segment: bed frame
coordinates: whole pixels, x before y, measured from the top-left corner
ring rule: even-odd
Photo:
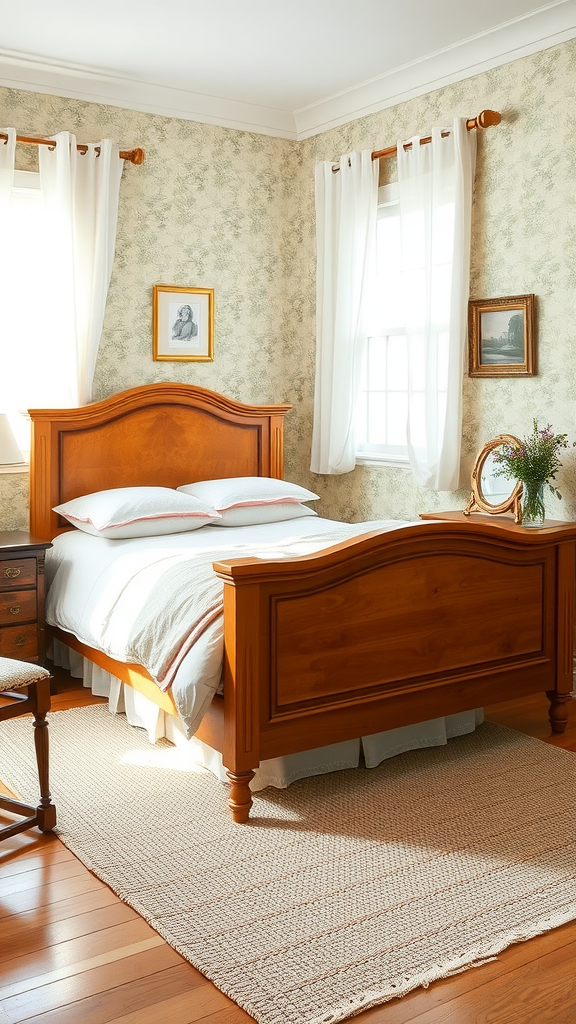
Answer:
[[[224,696],[215,698],[196,735],[221,753],[231,784],[229,803],[235,821],[247,822],[251,805],[250,781],[261,759],[284,755],[546,690],[553,731],[564,731],[572,685],[572,666],[576,524],[547,522],[543,530],[523,529],[504,517],[453,515],[382,534],[375,532],[334,546],[322,553],[271,562],[250,557],[215,563],[214,568],[224,585]],[[80,409],[31,411],[34,438],[31,471],[31,532],[44,541],[71,527],[52,511],[53,506],[80,495],[114,486],[159,485],[175,487],[191,480],[243,475],[283,476],[283,419],[289,405],[247,406],[195,386],[167,383],[136,388]],[[172,714],[176,713],[170,694],[163,694],[142,667],[117,662],[60,631],[52,631],[60,639],[141,692]]]

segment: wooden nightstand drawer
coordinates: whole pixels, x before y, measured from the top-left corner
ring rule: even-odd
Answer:
[[[36,622],[37,616],[37,595],[35,590],[16,590],[5,593],[0,591],[0,626],[8,625],[9,626],[27,622]]]
[[[0,561],[0,591],[28,586],[36,586],[36,581],[37,565],[36,558],[13,558]]]
[[[38,655],[38,647],[37,628],[36,623],[27,625],[6,627],[0,628],[0,656],[24,661],[36,659]]]
[[[45,629],[44,606],[45,582],[45,552],[52,544],[36,538],[23,531],[0,531],[0,656],[18,660],[43,662],[45,655]]]

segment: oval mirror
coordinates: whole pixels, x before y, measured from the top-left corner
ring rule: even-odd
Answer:
[[[465,516],[477,511],[492,514],[501,514],[512,510],[516,524],[521,522],[521,512],[520,499],[522,492],[522,483],[497,474],[497,462],[494,457],[498,448],[505,444],[518,448],[522,446],[520,440],[512,435],[502,434],[496,436],[483,447],[476,460],[471,477],[472,494],[464,512]]]

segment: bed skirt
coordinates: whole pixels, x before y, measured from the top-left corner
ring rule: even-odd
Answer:
[[[468,711],[335,744],[261,762],[250,787],[255,792],[268,787],[285,788],[298,779],[359,766],[361,760],[367,768],[375,767],[384,760],[409,750],[446,744],[449,738],[473,732],[484,719],[482,708]],[[223,782],[227,780],[220,753],[194,737],[188,740],[178,718],[168,714],[144,696],[55,639],[50,656],[56,665],[66,669],[96,695],[108,698],[109,712],[125,714],[130,725],[145,729],[152,744],[164,738],[177,746],[181,765],[199,765],[209,770]]]

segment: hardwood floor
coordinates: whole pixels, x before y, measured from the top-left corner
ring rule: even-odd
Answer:
[[[53,835],[41,835],[34,830],[0,843],[0,1024],[158,1024],[249,1024],[253,1019],[219,991],[155,933],[151,927],[95,877]],[[576,1024],[576,921],[508,949],[495,960],[352,1018],[360,1024]],[[545,699],[544,695],[487,709],[487,718],[576,752],[576,701],[570,704],[568,729],[564,736],[549,736]],[[98,701],[65,673],[57,674],[52,705],[54,711]]]

